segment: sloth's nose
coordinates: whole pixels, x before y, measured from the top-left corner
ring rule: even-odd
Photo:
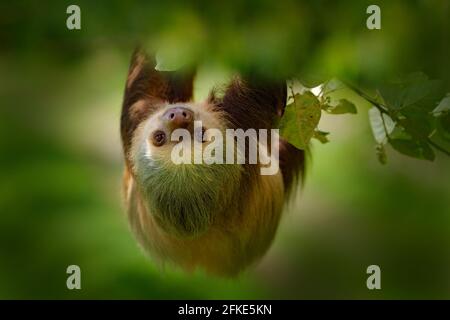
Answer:
[[[187,128],[192,124],[194,119],[194,115],[192,111],[186,108],[182,107],[175,107],[169,109],[165,112],[163,116],[168,122],[172,129],[183,128]]]

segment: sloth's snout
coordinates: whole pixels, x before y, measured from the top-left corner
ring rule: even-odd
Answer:
[[[173,130],[180,128],[182,128],[186,129],[192,125],[194,120],[194,113],[189,109],[182,107],[175,107],[167,110],[163,115],[163,117],[171,128]]]
[[[187,129],[192,135],[194,128],[194,112],[188,108],[182,107],[172,107],[164,112],[162,116],[157,120],[161,122],[161,124],[158,129],[152,132],[150,136],[150,139],[153,145],[159,147],[165,144],[169,141],[168,137],[169,138],[174,130],[179,129]]]

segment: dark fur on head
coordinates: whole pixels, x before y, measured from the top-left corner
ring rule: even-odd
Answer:
[[[159,104],[164,102],[173,103],[191,101],[193,93],[193,80],[196,73],[191,70],[186,70],[178,72],[167,72],[155,70],[156,61],[144,53],[139,47],[134,52],[127,81],[123,104],[121,119],[121,134],[125,153],[128,153],[130,147],[133,134],[139,124],[148,117],[149,114],[155,111]],[[135,103],[142,100],[149,102],[134,110],[129,110]]]

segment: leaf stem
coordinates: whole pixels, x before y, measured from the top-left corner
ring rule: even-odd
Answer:
[[[294,104],[296,107],[296,101],[293,87],[294,85],[294,80],[292,80],[290,86],[289,86],[291,91],[291,95],[293,99]]]
[[[342,82],[352,90],[376,107],[381,113],[385,113],[388,114],[386,107],[377,102],[364,92],[355,86],[346,81],[341,80]]]

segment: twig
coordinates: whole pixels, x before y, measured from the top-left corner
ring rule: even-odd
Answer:
[[[358,88],[345,81],[340,80],[352,90],[376,107],[381,113],[385,113],[388,114],[387,108],[374,100],[368,95]]]

